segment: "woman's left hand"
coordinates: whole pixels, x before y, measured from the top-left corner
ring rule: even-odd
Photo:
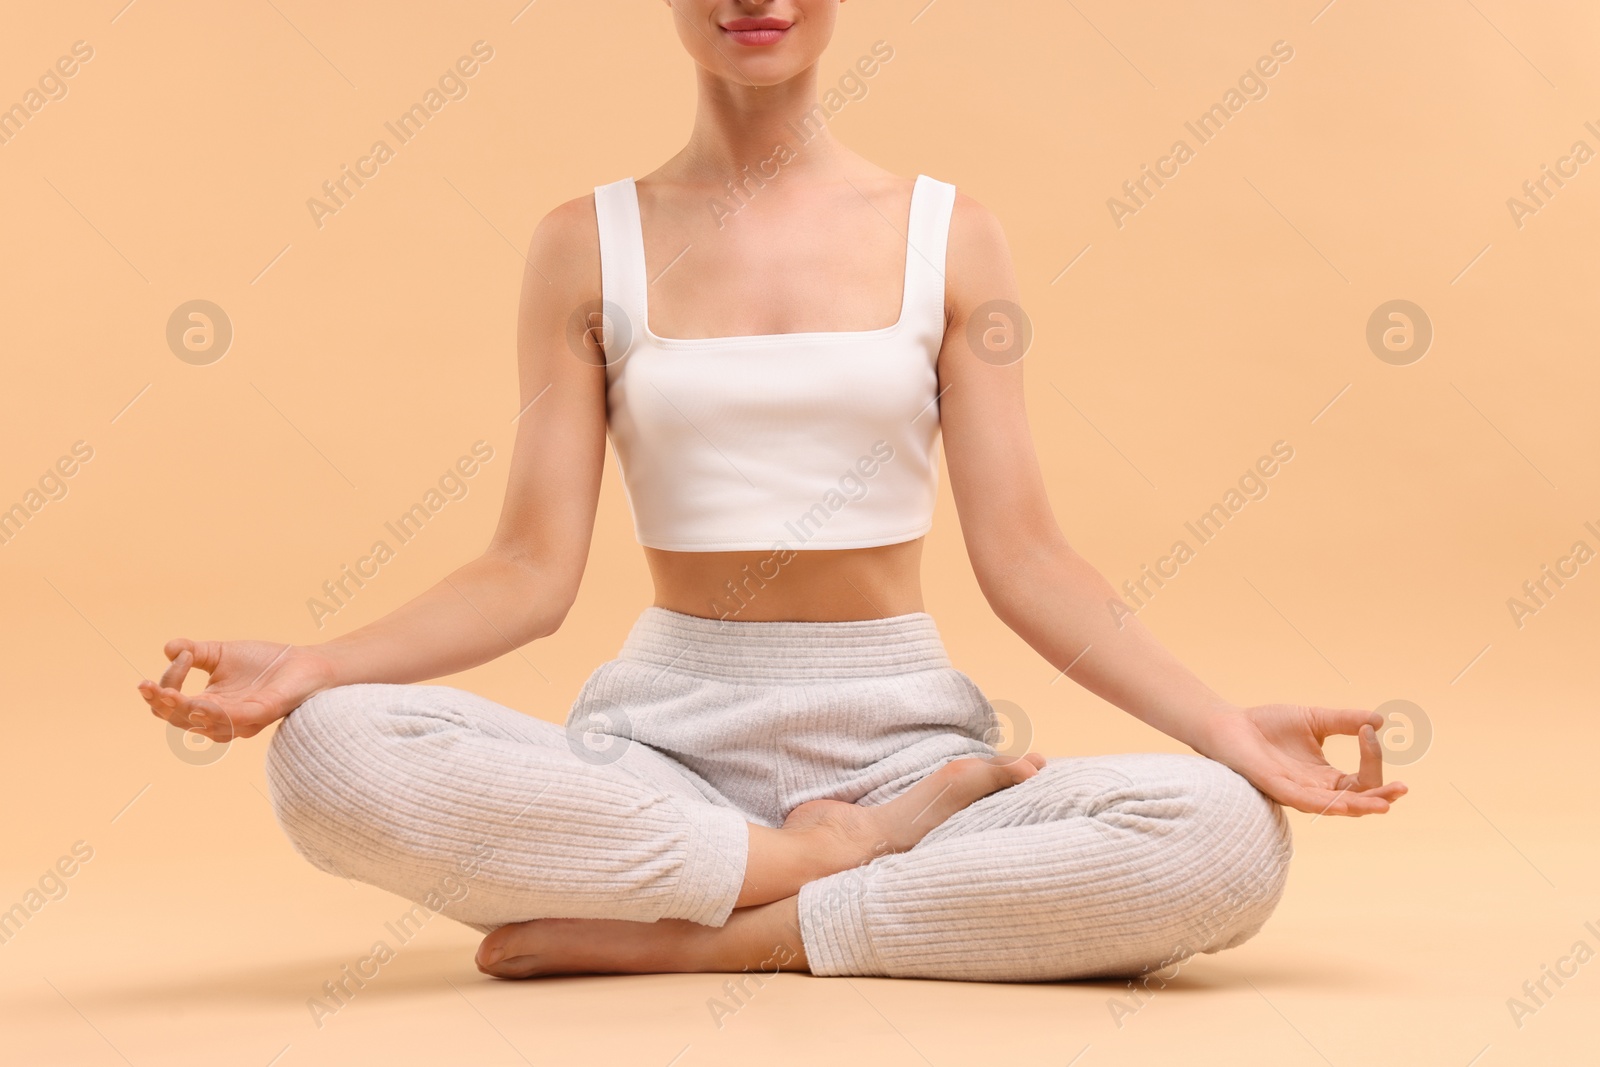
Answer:
[[[1273,800],[1307,813],[1356,816],[1388,812],[1391,803],[1408,791],[1403,782],[1384,783],[1382,752],[1375,730],[1384,723],[1382,717],[1373,711],[1273,704],[1220,713],[1207,727],[1205,739],[1197,751],[1232,768]],[[1336,734],[1359,736],[1360,760],[1356,773],[1346,773],[1328,763],[1321,748],[1326,738]]]

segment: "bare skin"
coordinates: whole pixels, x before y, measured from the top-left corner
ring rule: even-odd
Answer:
[[[543,919],[500,928],[484,940],[475,958],[479,971],[499,978],[527,978],[571,974],[622,974],[809,970],[800,932],[797,895],[768,904],[736,910],[725,925],[717,929],[677,919],[646,923],[621,920]]]
[[[684,150],[638,181],[649,286],[649,327],[662,337],[691,338],[876,329],[894,321],[901,299],[911,180],[882,169],[841,145],[815,119],[820,63],[844,0],[662,0],[694,67],[699,96],[693,131]],[[1020,290],[1000,223],[981,203],[957,193],[945,270],[946,330],[938,357],[938,413],[950,486],[976,579],[997,617],[1063,674],[1152,727],[1237,771],[1273,800],[1306,813],[1350,816],[1381,814],[1407,791],[1401,782],[1384,782],[1376,712],[1290,704],[1238,706],[1209,689],[1135,618],[1107,610],[1121,600],[1106,579],[1068,544],[1054,518],[1028,426],[1022,361],[975,350],[979,309],[999,300],[1020,305]],[[406,604],[355,631],[316,645],[175,638],[164,647],[168,668],[138,688],[153,716],[218,741],[254,736],[326,688],[363,682],[419,683],[461,672],[556,632],[576,598],[592,538],[606,451],[606,339],[573,312],[602,306],[593,196],[562,203],[541,221],[530,242],[519,317],[520,412],[501,522],[485,551]],[[683,922],[541,919],[500,928],[484,940],[479,967],[494,976],[806,968],[795,893],[809,882],[909,848],[960,808],[1035,775],[1045,760],[1031,753],[1017,760],[955,760],[877,809],[824,800],[798,807],[779,829],[750,824],[747,872],[730,920],[718,929]],[[752,621],[873,619],[923,611],[920,539],[876,548],[795,552],[771,581],[747,581],[769,553],[645,551],[659,606],[691,615]],[[754,167],[808,126],[815,131],[735,214],[706,211]],[[1327,763],[1321,745],[1337,733],[1360,737],[1359,767],[1347,773]],[[789,25],[771,44],[740,41],[738,19],[773,17]],[[185,677],[196,668],[209,676],[203,692],[184,694]]]

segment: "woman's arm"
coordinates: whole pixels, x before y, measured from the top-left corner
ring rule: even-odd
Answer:
[[[599,267],[593,199],[587,196],[560,206],[542,221],[531,240],[521,293],[518,334],[520,410],[506,494],[496,532],[484,553],[395,611],[349,634],[312,647],[332,663],[338,684],[372,681],[413,682],[466,670],[558,630],[576,596],[592,535],[603,468],[606,427],[605,378],[597,334],[568,336],[573,310],[586,303],[599,304]]]
[[[1305,810],[1344,814],[1379,812],[1406,790],[1402,783],[1381,784],[1381,751],[1371,730],[1383,720],[1370,711],[1272,706],[1244,710],[1219,696],[1184,666],[1131,612],[1111,610],[1122,602],[1108,581],[1069,546],[1052,513],[1028,425],[1023,388],[1023,361],[1013,346],[1022,332],[996,301],[1019,307],[1020,295],[1004,233],[995,217],[971,198],[959,196],[952,221],[946,280],[948,324],[939,361],[940,415],[949,475],[964,537],[980,588],[999,618],[1048,661],[1093,692],[1159,730],[1236,769],[1274,798]],[[1359,773],[1345,776],[1321,759],[1321,741],[1331,733],[1361,734],[1362,764]]]
[[[164,651],[171,663],[159,683],[144,681],[139,688],[156,715],[217,740],[253,735],[321,689],[359,682],[415,682],[468,669],[556,631],[574,600],[586,562],[603,470],[606,424],[604,359],[598,331],[584,332],[573,309],[599,305],[599,265],[593,200],[586,196],[562,205],[543,219],[531,240],[521,294],[518,330],[520,399],[509,481],[498,526],[486,551],[392,612],[344,636],[306,647],[253,641],[169,641]],[[180,692],[185,673],[193,666],[211,675],[205,691],[189,697]]]

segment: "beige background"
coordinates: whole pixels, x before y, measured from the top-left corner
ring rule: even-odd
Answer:
[[[512,337],[522,249],[544,211],[601,183],[651,170],[685,140],[693,81],[662,4],[638,0],[319,5],[301,1],[102,0],[9,13],[0,40],[0,105],[9,105],[81,39],[95,54],[0,151],[5,233],[0,508],[18,501],[80,439],[92,458],[0,553],[6,697],[0,908],[11,906],[78,840],[94,855],[0,952],[6,1023],[0,1060],[22,1064],[667,1063],[1075,1063],[1426,1064],[1576,1063],[1594,1050],[1600,962],[1589,962],[1518,1028],[1506,1001],[1581,941],[1600,952],[1600,879],[1594,819],[1600,561],[1589,563],[1518,629],[1506,601],[1600,525],[1593,314],[1600,160],[1588,162],[1519,227],[1506,202],[1580,141],[1600,152],[1599,8],[1576,0],[1187,4],[855,0],[820,71],[831,85],[880,39],[895,55],[833,121],[835,135],[890,169],[953,181],[1005,222],[1038,336],[1028,358],[1030,419],[1068,538],[1118,584],[1152,562],[1276,440],[1296,455],[1141,614],[1204,677],[1233,700],[1421,705],[1435,732],[1425,756],[1398,769],[1413,791],[1389,816],[1358,821],[1294,815],[1299,856],[1280,913],[1247,948],[1201,959],[1119,1028],[1107,1006],[1117,983],[1022,987],[784,976],[718,1029],[706,1007],[719,975],[492,983],[471,969],[472,931],[437,921],[320,1031],[304,1005],[400,911],[398,898],[319,874],[292,854],[265,803],[261,738],[208,763],[178,759],[133,690],[171,635],[312,641],[380,616],[480,549],[494,524],[517,410]],[[1050,755],[1178,747],[1068,683],[993,618],[974,585],[947,493],[927,545],[926,596],[954,658],[993,698],[1017,702]],[[590,670],[612,654],[651,591],[612,464],[580,602],[558,635],[450,681],[558,721]],[[480,438],[496,458],[320,632],[305,604]],[[495,57],[320,230],[305,204],[479,39]],[[1295,56],[1120,229],[1106,202],[1157,158],[1280,39]],[[179,361],[165,343],[167,317],[192,298],[217,302],[236,330],[225,358],[205,367]],[[1422,306],[1436,334],[1420,362],[1390,366],[1366,347],[1367,317],[1391,298]]]

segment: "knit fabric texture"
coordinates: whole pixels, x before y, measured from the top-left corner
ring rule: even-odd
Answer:
[[[267,776],[277,818],[297,851],[322,870],[383,888],[482,931],[533,918],[683,919],[714,927],[726,923],[743,882],[750,823],[774,828],[799,803],[824,798],[871,805],[887,802],[953,758],[995,755],[1000,719],[973,681],[951,665],[932,617],[924,613],[838,622],[751,622],[702,618],[651,606],[640,614],[617,656],[593,671],[560,727],[452,687],[378,684],[346,685],[316,694],[280,724],[268,749]],[[1136,975],[1239,944],[1259,931],[1283,893],[1293,844],[1283,810],[1231,769],[1198,755],[1141,754],[1052,758],[1036,776],[962,808],[910,849],[804,885],[798,896],[801,935],[813,974],[1021,981]]]

